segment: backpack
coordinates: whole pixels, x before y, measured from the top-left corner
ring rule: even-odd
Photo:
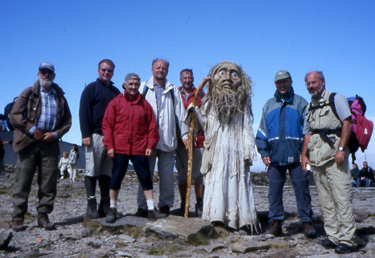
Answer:
[[[352,156],[352,164],[356,159],[355,153],[358,151],[359,147],[363,153],[367,148],[372,135],[373,129],[373,122],[365,118],[364,115],[366,111],[366,105],[362,97],[357,95],[354,97],[347,98],[351,113],[352,113],[352,119],[353,123],[352,132],[348,145],[350,152]],[[337,117],[336,109],[334,103],[334,97],[336,93],[332,93],[329,98],[329,102],[332,109],[336,116]]]

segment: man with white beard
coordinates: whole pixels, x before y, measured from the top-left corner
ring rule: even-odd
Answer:
[[[25,214],[28,207],[27,203],[34,175],[37,167],[39,191],[38,190],[39,205],[37,206],[38,216],[38,226],[50,230],[56,229],[54,223],[51,223],[47,214],[52,212],[56,195],[57,185],[57,179],[59,175],[58,163],[59,147],[59,140],[64,134],[68,132],[71,126],[71,115],[69,107],[63,91],[57,84],[53,83],[55,76],[55,67],[50,63],[41,63],[37,74],[39,79],[34,84],[23,91],[15,103],[9,116],[11,122],[15,129],[13,142],[13,146],[18,158],[12,199],[14,207],[12,219],[12,228],[16,231],[21,231],[26,229],[23,223]]]
[[[259,227],[255,205],[250,175],[250,166],[256,158],[255,141],[252,126],[251,95],[251,80],[241,67],[231,62],[223,62],[211,69],[209,76],[212,82],[208,85],[207,94],[200,108],[196,108],[198,123],[205,133],[204,150],[201,171],[204,176],[204,183],[205,187],[202,218],[213,223],[221,223],[233,229],[237,229],[247,226],[251,232],[258,231]],[[189,107],[188,112],[195,109]]]
[[[349,153],[348,143],[352,132],[352,117],[347,100],[344,96],[338,93],[332,93],[326,89],[324,74],[320,71],[313,71],[306,74],[305,79],[307,89],[311,97],[311,102],[307,107],[307,111],[303,130],[304,138],[304,143],[301,158],[302,169],[307,173],[312,169],[319,197],[320,204],[324,220],[324,227],[327,238],[321,242],[322,246],[327,249],[335,249],[335,253],[346,254],[354,251],[356,247],[354,237],[356,229],[353,211],[351,176],[348,159]]]

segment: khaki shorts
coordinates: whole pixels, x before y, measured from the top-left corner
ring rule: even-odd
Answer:
[[[85,151],[86,165],[85,176],[96,177],[96,176],[105,175],[111,177],[112,173],[112,159],[108,157],[106,149],[102,141],[103,136],[96,134],[92,134],[92,143],[90,147],[86,146]]]

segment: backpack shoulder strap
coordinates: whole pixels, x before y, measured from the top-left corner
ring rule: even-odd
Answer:
[[[145,84],[142,95],[144,96],[142,97],[145,97],[147,93],[149,88],[148,87],[146,82]]]
[[[331,108],[333,112],[338,119],[339,120],[341,121],[337,113],[337,112],[334,99],[336,95],[336,93],[331,93],[329,97],[329,105]]]

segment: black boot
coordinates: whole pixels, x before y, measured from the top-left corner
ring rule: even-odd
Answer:
[[[98,212],[98,213],[100,217],[105,217],[109,211],[110,207],[110,199],[108,198],[101,198],[99,205]]]
[[[89,219],[95,219],[99,217],[99,215],[97,209],[97,203],[96,198],[88,198],[87,201],[87,206],[86,215],[87,215]]]

